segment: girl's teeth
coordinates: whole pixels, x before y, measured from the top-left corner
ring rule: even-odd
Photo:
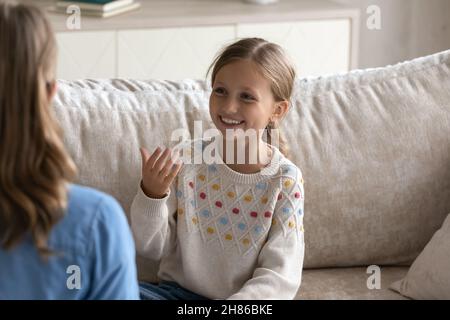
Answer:
[[[222,121],[227,124],[239,124],[243,122],[244,121],[238,121],[230,119],[222,118],[221,116]]]

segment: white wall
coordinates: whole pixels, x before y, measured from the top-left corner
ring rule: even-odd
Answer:
[[[359,57],[359,68],[379,67],[445,50],[450,48],[450,0],[334,0],[337,2],[359,7],[361,11],[361,23]],[[366,25],[367,15],[366,10],[369,5],[378,5],[381,10],[381,30],[369,30]]]
[[[431,53],[441,51],[446,49],[450,49],[450,0],[414,0],[413,13],[412,32],[415,36],[411,38],[410,49],[410,53],[414,56],[426,55]]]

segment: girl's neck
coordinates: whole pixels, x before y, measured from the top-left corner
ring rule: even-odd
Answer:
[[[234,171],[244,174],[250,174],[259,172],[270,163],[273,153],[272,149],[263,141],[261,139],[255,144],[245,143],[245,154],[243,154],[244,151],[236,140],[227,143],[227,140],[223,136],[222,143],[222,159],[225,164]],[[234,147],[234,151],[226,149],[229,149]]]

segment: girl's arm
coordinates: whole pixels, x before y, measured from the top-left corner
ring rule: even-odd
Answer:
[[[165,197],[160,199],[148,198],[140,187],[139,190],[132,203],[131,210],[131,224],[137,252],[144,257],[154,260],[159,260],[170,251],[176,240],[176,222],[175,218],[176,214],[177,202],[175,187],[176,183],[174,183]]]
[[[177,184],[175,180],[178,173],[181,168],[182,164],[176,161],[178,154],[174,156],[171,150],[166,148],[163,153],[158,147],[151,156],[145,149],[141,148],[142,164],[142,182],[137,194],[134,199],[131,208],[131,224],[138,253],[145,257],[155,260],[160,260],[170,249],[176,240],[176,219],[177,201],[175,188]]]
[[[283,178],[282,183],[294,183],[293,188],[288,192],[283,191],[281,200],[277,201],[273,218],[273,223],[269,232],[267,240],[262,249],[259,255],[256,268],[251,279],[246,282],[241,290],[229,297],[228,299],[293,299],[296,295],[301,283],[302,272],[304,256],[304,242],[303,221],[304,199],[304,190],[300,174],[301,173],[297,173],[297,183],[290,178]]]

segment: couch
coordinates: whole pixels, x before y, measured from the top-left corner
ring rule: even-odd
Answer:
[[[388,288],[391,283],[402,278],[412,263],[450,212],[450,50],[391,66],[312,78],[300,78],[296,81],[291,108],[282,125],[291,149],[293,162],[301,168],[305,183],[305,210],[304,223],[306,248],[302,283],[297,299],[406,299]],[[171,133],[174,129],[187,128],[193,136],[193,120],[201,120],[204,129],[212,127],[208,111],[209,85],[207,81],[188,79],[176,82],[158,80],[88,79],[75,81],[58,80],[59,89],[54,101],[54,112],[65,133],[65,143],[79,170],[78,183],[100,189],[114,196],[128,215],[131,202],[138,188],[141,167],[139,145],[152,150],[157,146],[172,146]],[[136,257],[140,280],[156,281],[157,262]],[[373,265],[380,266],[381,286],[370,289],[367,283],[371,274],[366,267]]]

